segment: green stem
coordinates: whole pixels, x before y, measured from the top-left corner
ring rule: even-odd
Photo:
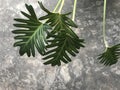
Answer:
[[[61,3],[62,0],[59,0],[56,6],[55,5],[55,10],[54,8],[53,13],[56,12],[56,11]]]
[[[106,8],[107,0],[104,0],[104,4],[103,13],[103,38],[106,49],[108,46],[108,44],[106,40]]]
[[[64,2],[66,1],[62,0],[61,5],[59,11],[60,14],[62,10],[62,9],[64,5]]]
[[[74,4],[73,11],[72,19],[74,22],[75,18],[76,10],[77,4],[77,0],[74,0]]]

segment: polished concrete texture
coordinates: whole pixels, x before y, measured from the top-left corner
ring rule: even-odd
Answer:
[[[120,61],[116,64],[110,67],[105,67],[105,66],[98,63],[97,56],[99,54],[104,50],[104,46],[102,36],[102,20],[103,4],[103,0],[78,0],[77,12],[76,17],[76,23],[78,24],[79,28],[74,31],[80,36],[78,37],[84,38],[86,43],[85,45],[86,47],[80,50],[80,52],[76,57],[72,57],[73,61],[66,65],[64,64],[63,63],[61,67],[52,67],[48,65],[48,66],[43,65],[43,61],[41,56],[37,53],[36,57],[35,58],[31,57],[29,58],[25,55],[20,57],[18,53],[19,49],[20,48],[14,48],[13,45],[14,41],[13,37],[14,35],[10,32],[16,27],[13,27],[13,22],[14,24],[13,18],[18,17],[23,17],[20,13],[21,10],[26,10],[24,5],[25,3],[32,4],[36,11],[38,16],[44,14],[39,8],[38,3],[37,5],[37,0],[0,0],[0,90],[120,90]],[[108,1],[107,8],[107,39],[110,45],[112,45],[120,43],[120,0],[106,0]],[[51,10],[53,10],[57,0],[42,0],[43,4],[48,8]],[[73,6],[73,1],[75,0],[64,0],[66,1],[66,5],[64,8],[64,12],[67,11],[71,11]]]

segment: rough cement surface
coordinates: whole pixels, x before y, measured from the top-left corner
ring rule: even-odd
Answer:
[[[80,52],[75,58],[74,57],[72,62],[66,65],[64,63],[61,67],[57,67],[45,66],[44,67],[42,58],[38,53],[35,58],[31,57],[29,58],[25,55],[21,57],[18,53],[19,48],[14,48],[13,45],[14,41],[13,36],[14,36],[11,32],[11,31],[16,28],[11,25],[14,23],[13,18],[16,17],[23,17],[20,13],[21,10],[25,10],[24,4],[26,3],[31,4],[34,6],[35,10],[39,16],[43,14],[39,8],[37,2],[37,0],[0,0],[0,90],[120,90],[120,61],[116,64],[110,67],[106,67],[98,63],[97,59],[96,59],[98,54],[99,54],[104,50],[104,46],[102,38],[102,18],[103,0],[78,0],[77,13],[76,21],[79,26],[79,29],[75,30],[76,32],[80,37],[85,39],[86,43],[86,47],[80,50]],[[114,45],[115,44],[120,43],[120,0],[108,0],[107,11],[107,39],[110,45]],[[42,0],[43,4],[44,3],[51,11],[55,5],[57,0]],[[73,4],[73,0],[66,0],[66,4],[67,4],[64,8],[65,11],[71,11],[72,9]]]

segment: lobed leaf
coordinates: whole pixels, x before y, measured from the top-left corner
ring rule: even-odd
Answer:
[[[102,63],[107,66],[110,66],[116,63],[117,63],[117,62],[120,57],[120,44],[118,44],[111,47],[108,47],[105,51],[104,53],[100,54],[98,58],[100,62],[101,63]]]
[[[70,56],[69,58],[69,54],[73,56],[76,56],[76,52],[77,53],[79,52],[77,48],[78,48],[78,47],[79,45],[79,49],[80,48],[85,46],[83,45],[84,41],[79,40],[79,38],[72,37],[64,32],[61,32],[58,36],[53,39],[55,40],[51,40],[48,42],[51,42],[50,45],[47,46],[48,49],[51,49],[49,50],[45,53],[45,57],[42,59],[47,60],[49,60],[44,63],[45,65],[50,64],[53,66],[58,65],[58,66],[61,65],[61,61],[65,63],[67,63],[71,61]],[[74,39],[78,39],[78,41],[79,42],[75,42]],[[81,43],[81,45],[78,44]],[[77,47],[76,44],[77,45],[78,45]]]
[[[28,18],[26,19],[17,18],[13,19],[18,23],[15,23],[14,26],[18,28],[19,29],[17,29],[13,31],[12,32],[18,36],[16,36],[14,37],[16,41],[14,45],[15,47],[18,46],[20,47],[19,53],[21,54],[19,55],[24,55],[26,52],[28,56],[35,56],[35,48],[36,48],[38,52],[42,55],[44,55],[46,50],[46,46],[45,46],[47,43],[46,36],[46,32],[48,32],[48,29],[52,29],[51,28],[49,25],[45,24],[44,24],[40,22],[39,21],[32,6],[31,5],[27,5],[27,4],[25,5],[27,10],[28,10],[29,14],[25,13],[26,12],[21,11],[22,14]]]

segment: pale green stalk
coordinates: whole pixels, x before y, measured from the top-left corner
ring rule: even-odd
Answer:
[[[106,49],[108,46],[108,44],[106,40],[106,8],[107,0],[104,0],[104,4],[103,13],[103,38]]]
[[[56,11],[60,5],[62,1],[63,0],[59,0],[57,3],[57,6],[56,4],[54,11],[53,9],[53,13],[56,12]]]
[[[60,14],[64,5],[64,2],[66,1],[62,0],[61,5],[59,9],[59,12]]]
[[[72,19],[74,22],[75,18],[76,10],[77,4],[77,0],[74,0],[74,4],[73,11]]]

